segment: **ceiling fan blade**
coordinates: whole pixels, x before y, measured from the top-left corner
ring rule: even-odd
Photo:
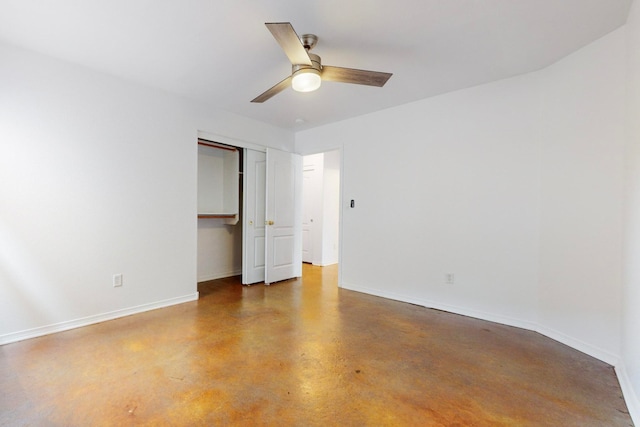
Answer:
[[[322,66],[322,80],[339,82],[374,86],[379,87],[384,86],[387,81],[392,75],[392,73],[388,73],[372,71],[354,69],[330,66]]]
[[[251,101],[253,103],[262,103],[267,100],[281,92],[291,86],[291,81],[292,77],[289,76],[266,91]]]
[[[302,44],[298,36],[290,23],[286,22],[287,23],[265,23],[265,24],[281,47],[293,65],[297,65],[301,64],[308,65],[312,65],[311,60],[306,50]]]

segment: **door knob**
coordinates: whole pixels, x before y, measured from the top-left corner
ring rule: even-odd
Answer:
[[[269,220],[271,221],[266,221],[267,225],[274,225],[274,221],[273,221]]]

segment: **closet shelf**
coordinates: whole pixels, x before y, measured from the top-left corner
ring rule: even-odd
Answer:
[[[216,218],[231,219],[235,218],[237,214],[198,214],[197,217],[200,218]]]

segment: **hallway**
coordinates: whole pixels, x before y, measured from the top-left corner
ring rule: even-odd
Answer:
[[[200,300],[0,347],[0,425],[110,426],[117,425],[343,425],[512,426],[516,425],[565,426],[632,426],[613,367],[536,333],[337,288],[337,266],[320,268],[304,264],[303,279],[262,286],[241,287],[238,277],[200,283]]]

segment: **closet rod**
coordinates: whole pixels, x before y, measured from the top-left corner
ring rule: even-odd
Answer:
[[[216,148],[229,151],[237,151],[237,148],[227,146],[214,143],[207,141],[198,139],[198,145],[208,146],[209,147]]]

